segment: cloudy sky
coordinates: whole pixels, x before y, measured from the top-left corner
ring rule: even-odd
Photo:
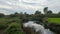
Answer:
[[[55,13],[59,12],[60,10],[60,0],[0,0],[0,13],[3,13],[7,15],[15,12],[26,12],[30,14],[34,13],[36,10],[40,10],[43,14],[43,8],[45,7],[49,7],[49,10],[51,10]]]

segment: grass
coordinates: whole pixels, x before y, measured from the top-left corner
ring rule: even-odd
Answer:
[[[5,18],[0,18],[0,26],[1,30],[3,27],[5,30],[5,26],[6,27],[10,24],[16,22],[16,23],[20,23],[20,19],[16,18],[7,18],[3,17]]]
[[[0,18],[0,29],[3,30],[4,30],[4,34],[6,33],[7,34],[7,33],[10,34],[8,33],[13,34],[22,34],[24,33],[20,31],[21,27],[21,19],[18,18],[20,17],[9,18],[3,17],[5,18]],[[12,29],[12,27],[13,27],[13,28]],[[11,32],[12,31],[14,32]],[[1,33],[0,32],[0,34],[1,34]]]
[[[59,24],[60,24],[60,18],[48,18],[48,22],[53,22]]]

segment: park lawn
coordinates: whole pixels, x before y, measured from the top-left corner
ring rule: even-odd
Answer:
[[[60,18],[48,18],[48,22],[53,22],[59,24],[60,24]]]

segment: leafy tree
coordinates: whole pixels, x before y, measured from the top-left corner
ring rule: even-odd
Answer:
[[[23,16],[23,22],[27,22],[29,19],[28,20],[29,15],[25,12]]]
[[[52,11],[50,10],[46,13],[48,14],[52,14]]]
[[[47,14],[48,10],[48,7],[45,7],[44,9],[44,13]]]
[[[15,14],[18,14],[16,11]]]
[[[43,16],[39,10],[37,10],[33,16],[35,16],[32,18],[36,21],[38,21],[36,22],[40,24],[40,22],[44,22],[42,20]]]
[[[34,13],[36,14],[40,14],[42,13],[38,10]]]
[[[60,14],[60,12],[57,13]]]
[[[0,17],[3,17],[6,16],[2,13],[0,13]]]

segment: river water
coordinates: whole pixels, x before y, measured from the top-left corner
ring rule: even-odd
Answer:
[[[51,29],[45,29],[43,25],[37,24],[33,21],[29,21],[23,24],[24,27],[30,27],[34,29],[36,33],[37,32],[41,32],[41,34],[55,34],[51,31],[49,30]]]

